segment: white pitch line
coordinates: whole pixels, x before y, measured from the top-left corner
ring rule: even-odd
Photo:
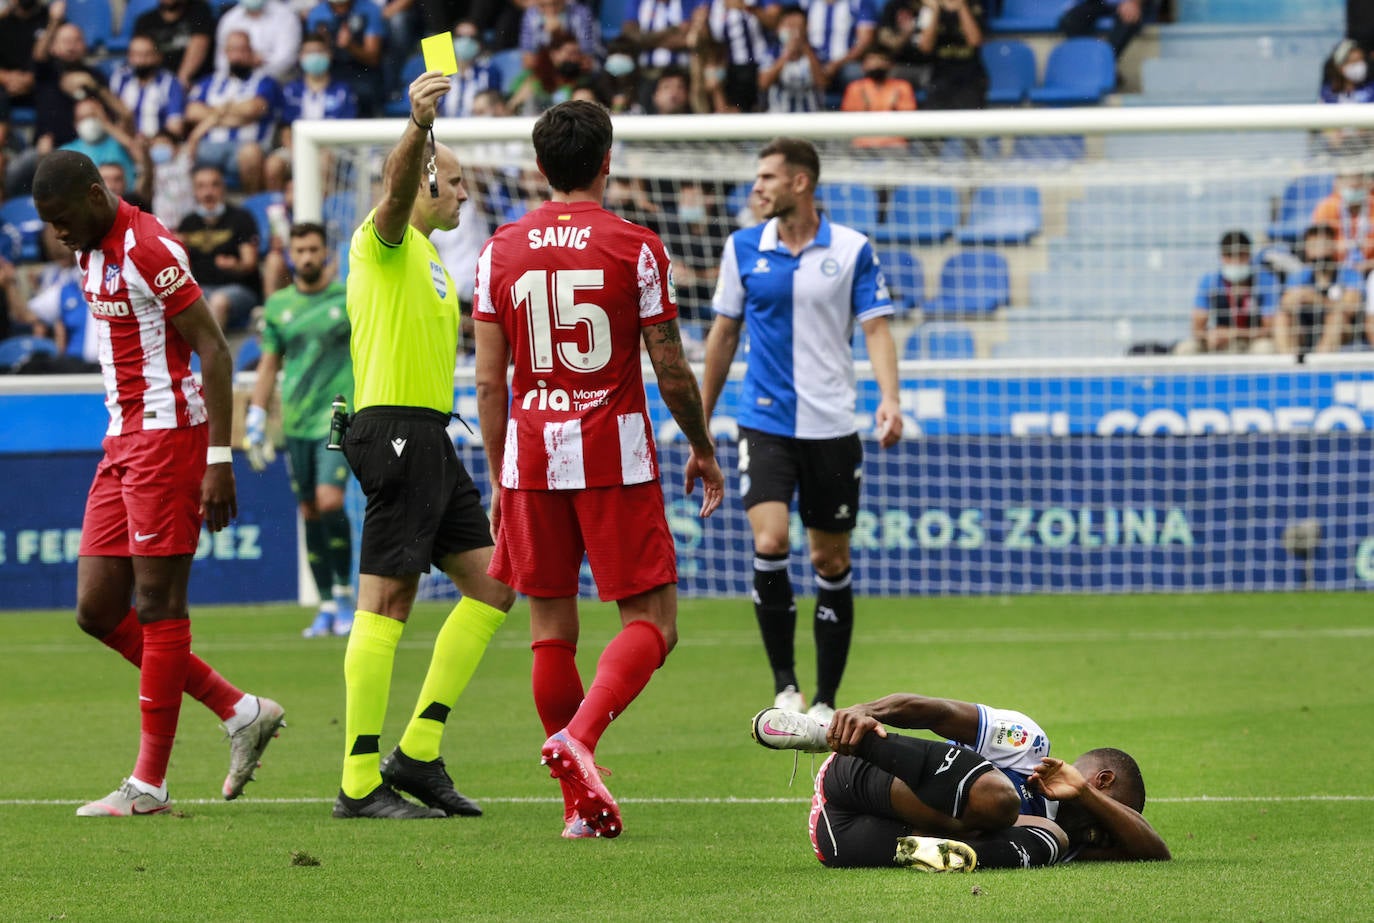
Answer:
[[[868,633],[863,642],[881,646],[955,644],[1007,644],[1012,645],[1051,644],[1227,642],[1241,640],[1279,641],[1330,640],[1352,641],[1374,639],[1374,627],[1344,627],[1340,628],[1154,630],[1106,630],[1042,632],[1022,630],[990,630],[962,629],[958,631],[923,630]],[[227,652],[249,651],[254,652],[297,650],[310,646],[323,647],[329,643],[307,642],[294,635],[270,634],[255,638],[218,641],[212,638],[196,643],[196,650]],[[10,644],[5,653],[39,655],[54,654],[109,653],[102,645],[81,641]],[[752,647],[758,644],[757,633],[740,632],[724,635],[685,636],[679,642],[679,647]],[[525,638],[496,638],[490,646],[500,649],[523,649],[529,646]],[[427,636],[401,642],[399,648],[430,650],[434,641]],[[340,642],[336,648],[341,657],[343,646]]]
[[[1268,803],[1374,803],[1374,795],[1227,796],[1189,796],[1150,798],[1149,804]],[[712,797],[690,798],[649,798],[617,798],[619,804],[660,805],[802,805],[810,802],[807,798]],[[332,798],[258,798],[246,797],[239,800],[245,804],[272,805],[321,805],[334,803]],[[0,807],[39,806],[68,806],[85,804],[83,800],[51,799],[0,799]],[[541,797],[479,797],[477,801],[487,804],[561,804],[561,799]],[[174,805],[218,805],[227,803],[222,799],[174,799]]]

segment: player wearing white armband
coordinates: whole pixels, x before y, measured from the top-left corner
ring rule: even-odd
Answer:
[[[124,817],[162,813],[172,806],[165,783],[184,692],[214,710],[230,736],[231,764],[221,792],[229,801],[241,794],[282,722],[283,710],[276,702],[241,692],[192,652],[187,598],[190,570],[203,525],[213,533],[225,528],[238,513],[229,439],[232,407],[232,363],[228,346],[189,267],[188,253],[159,220],[118,199],[106,186],[94,162],[81,152],[53,151],[40,162],[32,187],[36,209],[62,244],[76,253],[81,285],[95,328],[110,420],[84,512],[77,573],[78,626],[140,669],[141,738],[134,770],[110,795],[77,809],[79,817]],[[201,357],[204,385],[196,381],[190,366],[193,351]]]
[[[1167,860],[1169,848],[1143,817],[1145,786],[1137,761],[1121,750],[1106,747],[1088,751],[1071,764],[1050,757],[1050,740],[1044,730],[1024,713],[954,700],[899,694],[836,711],[830,724],[774,707],[756,714],[750,733],[766,748],[834,752],[817,771],[809,828],[815,856],[828,867],[912,867],[927,871],[970,871],[976,868],[1034,867],[1075,860]],[[944,742],[889,733],[885,726],[934,731]]]
[[[753,194],[768,222],[733,233],[725,248],[713,305],[716,316],[707,339],[703,396],[709,418],[721,394],[744,327],[748,326],[750,342],[739,416],[740,490],[754,536],[754,605],[774,679],[776,705],[799,711],[806,708],[794,667],[795,604],[788,572],[790,503],[796,493],[817,586],[814,628],[818,670],[810,714],[822,721],[830,718],[847,661],[854,618],[850,539],[858,511],[863,452],[855,421],[856,379],[850,339],[856,322],[862,327],[881,397],[874,419],[880,446],[892,447],[902,435],[896,351],[888,323],[894,310],[872,247],[865,236],[818,213],[814,196],[821,166],[814,146],[801,139],[779,138],[761,150]]]

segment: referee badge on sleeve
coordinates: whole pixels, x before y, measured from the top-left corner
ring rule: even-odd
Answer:
[[[438,297],[441,299],[446,298],[448,285],[446,272],[440,264],[431,260],[430,265],[432,280]]]

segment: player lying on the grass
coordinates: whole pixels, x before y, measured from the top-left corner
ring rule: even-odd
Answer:
[[[1050,740],[1041,727],[1023,713],[955,700],[898,694],[839,710],[827,726],[805,715],[769,707],[755,716],[751,729],[754,739],[767,748],[833,752],[817,772],[809,822],[812,845],[819,860],[828,867],[908,866],[930,871],[970,871],[974,868],[1026,868],[1068,861],[1169,860],[1169,848],[1144,818],[1145,786],[1135,759],[1112,747],[1090,750],[1071,764],[1049,757]],[[891,734],[884,726],[935,731],[947,742]]]

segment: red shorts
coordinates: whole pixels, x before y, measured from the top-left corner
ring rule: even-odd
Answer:
[[[127,557],[164,557],[192,554],[197,550],[202,522],[200,511],[202,481],[206,470],[207,429],[206,425],[167,430],[147,430],[103,439],[105,456],[97,467],[85,510],[79,554],[83,556]]]
[[[621,600],[677,581],[675,545],[667,523],[661,486],[655,480],[636,485],[572,490],[533,490],[503,489],[500,494],[500,524],[489,574],[528,596],[547,598],[575,596],[578,592],[581,563],[585,552],[602,601]]]

